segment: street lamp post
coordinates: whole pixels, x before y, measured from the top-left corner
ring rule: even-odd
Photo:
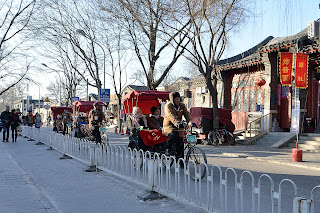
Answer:
[[[39,115],[40,113],[40,102],[41,104],[40,99],[41,99],[40,92],[40,85],[36,82],[32,81],[32,82],[36,84],[38,86],[39,90]],[[26,78],[28,81],[31,81],[31,80],[32,79]]]
[[[104,65],[103,70],[104,68],[103,72],[104,70],[104,82],[103,86],[104,84],[104,90],[105,88],[105,84],[106,86],[105,81],[105,72],[106,74],[105,69],[105,62],[106,56],[104,48],[99,43],[92,39],[88,37],[88,35],[81,29],[77,29],[76,32],[85,37],[89,39],[96,44],[102,49],[104,56]],[[99,94],[99,98],[100,100],[100,96]]]
[[[41,65],[57,73],[59,76],[60,81],[59,86],[59,104],[61,107],[62,100],[61,95],[61,91],[62,83],[60,82],[62,82],[61,78],[60,73],[56,70],[47,66],[45,63],[41,63]]]

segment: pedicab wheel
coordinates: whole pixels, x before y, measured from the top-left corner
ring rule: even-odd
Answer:
[[[141,170],[143,166],[143,157],[139,151],[141,149],[135,144],[131,144],[130,147],[132,149],[133,153],[133,157],[132,161],[134,168],[139,168]],[[134,150],[135,148],[137,151],[136,153]]]
[[[193,147],[189,149],[186,156],[186,165],[188,169],[188,167],[189,161],[193,160],[198,168],[198,172],[199,171],[201,162],[202,163],[206,163],[207,165],[207,160],[206,156],[204,152],[201,148],[197,147]],[[193,180],[197,179],[195,177],[195,168],[193,163],[190,163],[189,168],[189,172],[190,176]],[[203,165],[201,165],[201,173],[200,175],[201,179],[205,176],[206,172],[206,167]]]
[[[234,136],[228,133],[226,135],[226,141],[231,145],[235,145],[236,142]]]

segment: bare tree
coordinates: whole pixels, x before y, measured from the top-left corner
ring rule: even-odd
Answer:
[[[210,92],[212,98],[213,114],[213,127],[218,129],[219,125],[217,91],[218,72],[216,69],[217,63],[224,52],[228,38],[228,34],[243,21],[246,12],[243,3],[246,1],[240,0],[219,0],[215,1],[203,0],[184,0],[184,4],[186,7],[186,14],[191,20],[191,28],[189,32],[188,38],[190,42],[190,45],[187,50],[186,58],[196,66],[197,66],[200,73],[204,76],[206,84]]]
[[[127,32],[128,36],[124,37],[130,41],[138,61],[139,61],[142,71],[147,81],[147,88],[154,91],[161,83],[170,70],[182,54],[188,42],[186,42],[186,34],[181,33],[190,26],[190,20],[182,19],[186,21],[177,25],[173,15],[179,11],[179,5],[174,1],[165,1],[161,0],[151,1],[120,0],[116,1],[99,1],[103,10],[107,11],[117,18],[114,20],[119,22]],[[159,64],[163,64],[168,61],[163,69],[160,68]],[[159,73],[155,73],[157,69]]]
[[[34,9],[36,1],[34,0],[26,1],[22,0],[18,1],[10,0],[0,0],[0,16],[1,14],[0,23],[0,81],[5,82],[12,82],[3,87],[0,91],[0,95],[5,93],[19,83],[24,77],[29,68],[29,65],[26,65],[27,69],[22,70],[18,69],[16,64],[12,63],[13,60],[18,60],[16,56],[17,56],[19,48],[26,40],[22,35],[29,25],[31,18],[33,17]]]
[[[48,0],[43,2],[42,6],[43,10],[39,12],[39,19],[35,21],[33,32],[42,37],[42,41],[46,41],[54,47],[59,56],[59,59],[56,65],[61,66],[65,72],[66,78],[72,86],[75,82],[79,82],[78,75],[84,80],[90,79],[88,82],[90,86],[95,87],[99,90],[101,86],[100,74],[102,69],[103,59],[101,52],[97,47],[95,42],[95,32],[94,21],[91,20],[91,14],[87,13],[85,7],[81,7],[84,3],[84,1],[79,1],[67,0],[62,2],[57,0]],[[87,39],[82,38],[76,29],[83,29],[86,33]],[[68,87],[70,95],[75,92],[76,87]],[[47,54],[48,57],[54,57]]]

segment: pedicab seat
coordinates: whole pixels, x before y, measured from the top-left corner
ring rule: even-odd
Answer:
[[[160,143],[166,142],[168,138],[168,136],[162,134],[162,130],[158,129],[154,129],[152,130],[139,130],[139,134],[141,138],[146,146],[153,146]]]

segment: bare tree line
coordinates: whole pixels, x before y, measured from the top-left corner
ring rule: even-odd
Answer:
[[[105,72],[107,80],[112,85],[121,104],[121,92],[127,81],[129,69],[140,79],[145,79],[148,89],[155,90],[166,78],[178,60],[184,58],[188,60],[198,68],[199,73],[205,77],[208,88],[212,97],[213,110],[217,113],[217,78],[216,65],[224,51],[228,38],[228,34],[244,21],[246,13],[246,0],[180,0],[176,1],[152,0],[96,0],[92,1],[78,0],[43,0],[38,2],[34,0],[23,6],[20,13],[26,12],[19,26],[17,33],[10,34],[7,39],[20,33],[28,27],[28,31],[32,33],[35,42],[41,44],[41,48],[38,48],[39,53],[47,59],[46,64],[60,72],[64,78],[64,90],[68,94],[67,99],[75,95],[79,84],[86,82],[98,90],[103,87],[102,78]],[[1,56],[5,56],[10,50],[1,52]],[[26,2],[21,0],[21,5]],[[34,10],[36,4],[38,10]]]

